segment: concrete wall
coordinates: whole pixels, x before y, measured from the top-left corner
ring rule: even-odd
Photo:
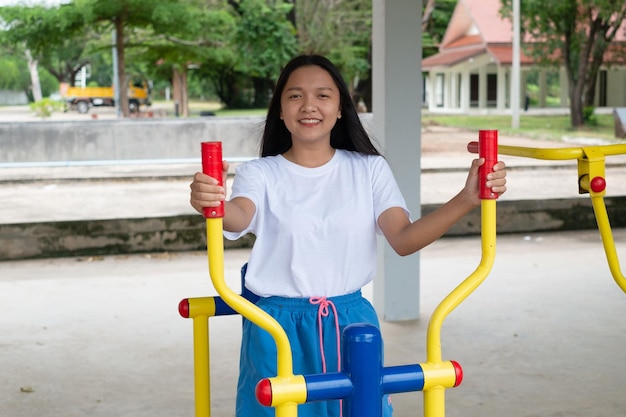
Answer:
[[[236,157],[250,158],[258,156],[264,118],[258,117],[224,118],[220,117],[191,119],[165,119],[101,120],[25,123],[0,123],[0,164],[75,161],[105,161],[183,159],[199,159],[200,143],[204,141],[222,141],[224,157],[231,160]],[[371,124],[371,115],[364,115],[364,122],[366,127]]]
[[[0,90],[0,105],[8,105],[12,106],[15,105],[24,105],[28,104],[28,98],[26,94],[22,91]]]
[[[224,156],[244,156],[252,157],[258,155],[258,145],[262,130],[262,117],[252,118],[145,119],[129,120],[106,120],[26,123],[0,123],[0,163],[70,161],[128,160],[145,159],[175,159],[198,158],[201,141],[223,141]]]

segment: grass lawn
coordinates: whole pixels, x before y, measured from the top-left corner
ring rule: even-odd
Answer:
[[[520,126],[517,130],[511,127],[511,116],[479,115],[472,116],[466,115],[424,115],[421,122],[425,125],[431,124],[435,125],[465,128],[469,130],[492,129],[497,130],[503,133],[547,140],[562,141],[564,137],[575,137],[594,138],[618,142],[624,142],[614,137],[614,120],[611,114],[596,115],[597,121],[597,126],[587,126],[578,130],[572,130],[569,115],[548,115],[544,116],[526,115],[520,115]]]

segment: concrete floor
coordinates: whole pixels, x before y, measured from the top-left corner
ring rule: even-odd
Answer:
[[[191,321],[180,318],[176,307],[182,298],[215,294],[208,279],[205,252],[94,258],[71,258],[0,262],[0,417],[190,417],[194,415]],[[463,366],[465,377],[460,387],[446,391],[447,417],[614,417],[626,414],[626,399],[623,388],[626,383],[626,295],[616,285],[609,272],[597,231],[498,236],[496,263],[485,283],[449,316],[442,329],[443,358],[456,360]],[[425,361],[425,332],[429,317],[439,301],[478,265],[480,254],[479,238],[442,239],[421,252],[421,320],[398,323],[382,323],[387,365],[411,364]],[[238,317],[211,319],[213,417],[232,416],[240,334]],[[422,393],[394,394],[395,416],[422,416]],[[226,278],[236,289],[240,267],[247,258],[248,250],[226,251]],[[613,231],[622,263],[626,263],[626,229]],[[364,293],[372,297],[370,286]]]

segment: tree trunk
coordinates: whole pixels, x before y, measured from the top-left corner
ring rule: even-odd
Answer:
[[[577,99],[570,97],[570,114],[571,124],[573,128],[578,128],[584,125],[584,121],[582,101],[580,98]]]
[[[582,103],[584,107],[590,107],[595,106],[596,89],[597,77],[599,70],[596,70],[589,74],[589,78],[587,82],[587,87],[583,94],[583,103]]]
[[[43,97],[41,87],[40,80],[38,72],[38,61],[34,60],[31,53],[29,49],[25,49],[25,54],[27,58],[28,64],[31,80],[31,89],[34,101],[36,102],[41,101]]]
[[[172,83],[173,97],[175,104],[175,109],[177,113],[177,116],[188,117],[189,115],[189,111],[187,89],[187,73],[183,71],[179,71],[177,67],[172,67]]]
[[[424,11],[422,17],[422,31],[427,33],[429,24],[432,14],[435,9],[435,0],[427,0],[427,3],[425,7],[424,6]]]
[[[583,106],[583,95],[584,79],[578,74],[580,76],[575,79],[570,76],[569,81],[569,88],[570,112],[571,126],[574,128],[578,128],[584,125]]]
[[[129,117],[130,111],[129,111],[128,88],[128,82],[126,81],[125,66],[124,35],[124,23],[123,18],[119,17],[115,18],[116,41],[116,45],[118,57],[117,63],[118,65],[118,80],[116,80],[117,86],[119,93],[119,101],[116,105],[120,106],[123,117]]]
[[[588,67],[589,44],[583,45],[578,55],[573,56],[569,53],[571,46],[571,37],[567,37],[566,41],[565,52],[565,62],[567,68],[569,91],[571,127],[575,129],[582,127],[585,123],[583,109],[583,97],[585,90],[586,75]]]

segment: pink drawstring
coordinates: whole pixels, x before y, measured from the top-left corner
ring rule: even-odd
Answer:
[[[328,306],[332,307],[334,316],[336,339],[338,366],[338,371],[341,371],[341,361],[340,338],[340,334],[337,313],[334,303],[325,297],[309,297],[309,302],[314,305],[319,305],[318,312],[318,329],[321,355],[322,359],[322,369],[325,374],[327,371],[324,349],[324,341],[322,323],[322,317],[327,317],[329,314]]]
[[[326,362],[324,350],[324,341],[322,323],[322,317],[327,317],[329,314],[329,306],[332,308],[334,317],[335,331],[336,335],[337,359],[338,364],[337,367],[337,371],[341,372],[341,359],[340,336],[340,332],[336,308],[333,302],[324,297],[310,297],[309,302],[314,305],[319,305],[317,318],[320,348],[320,350],[322,361],[322,367],[323,373],[327,372]],[[340,400],[340,417],[342,414],[342,400]]]

